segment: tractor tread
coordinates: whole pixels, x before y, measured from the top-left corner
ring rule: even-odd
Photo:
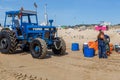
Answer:
[[[12,54],[16,52],[15,51],[17,47],[17,40],[16,36],[14,32],[9,30],[2,30],[1,33],[2,34],[7,35],[6,38],[9,39],[10,45],[8,49],[7,47],[8,50],[4,51],[6,50],[1,50],[2,53]],[[4,35],[2,35],[2,36],[3,36]]]
[[[46,57],[47,51],[47,45],[45,41],[39,38],[34,39],[31,43],[30,50],[31,50],[31,54],[33,58],[37,58],[42,59]],[[37,43],[41,45],[38,45],[41,47],[41,51],[42,52],[38,53],[42,55],[35,54],[34,50],[33,49],[34,41],[35,41],[39,42]]]
[[[42,51],[42,55],[38,58],[42,59],[45,58],[45,57],[47,53],[47,46],[45,41],[39,38],[37,38],[41,43]]]

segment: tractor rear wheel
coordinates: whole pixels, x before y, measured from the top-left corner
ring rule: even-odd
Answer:
[[[54,46],[52,49],[52,51],[55,53],[53,54],[60,55],[64,55],[66,52],[66,45],[65,41],[61,38],[60,39],[59,37],[55,39]]]
[[[31,54],[33,58],[38,58],[42,59],[46,57],[47,51],[47,46],[45,41],[39,38],[37,38],[31,42],[30,47]]]
[[[9,30],[2,30],[0,33],[0,52],[8,54],[6,53],[11,54],[13,54],[15,51],[17,47],[16,48],[17,44],[17,40],[16,36],[14,32]]]

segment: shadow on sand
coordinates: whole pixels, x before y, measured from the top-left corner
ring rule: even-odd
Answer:
[[[68,55],[68,52],[64,53],[66,54],[60,55],[55,54],[51,51],[49,51],[48,50],[47,55],[44,59],[48,59],[52,57],[52,56],[59,57],[65,56]]]
[[[52,56],[59,57],[65,56],[68,55],[67,51],[64,55],[59,55],[55,54],[50,50],[48,50],[47,53],[46,57],[43,59],[48,59],[52,57]],[[29,55],[30,54],[31,55],[30,51],[25,52],[27,51],[22,51],[20,48],[19,50],[15,50],[17,51],[13,54],[8,54],[11,55]]]

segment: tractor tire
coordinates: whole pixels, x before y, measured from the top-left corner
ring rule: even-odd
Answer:
[[[54,44],[54,47],[52,49],[53,53],[57,55],[62,55],[66,54],[66,45],[65,41],[61,38],[55,38],[58,39],[61,43],[61,47],[58,49],[57,50]]]
[[[47,46],[45,41],[39,38],[37,38],[31,42],[30,47],[31,54],[33,58],[35,58],[42,59],[46,57],[47,53]]]
[[[15,53],[17,46],[17,40],[16,35],[13,31],[7,30],[2,30],[0,33],[0,52],[3,53],[7,54],[11,54]]]

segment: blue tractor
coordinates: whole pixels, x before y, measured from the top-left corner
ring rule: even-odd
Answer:
[[[37,12],[35,11],[21,10],[17,10],[19,11],[10,11],[6,12],[5,20],[4,24],[4,28],[1,30],[0,35],[0,52],[3,53],[8,54],[12,54],[16,52],[16,51],[19,47],[24,51],[30,51],[33,58],[38,58],[42,59],[45,58],[47,54],[47,50],[50,49],[52,50],[54,54],[58,55],[62,55],[65,54],[66,50],[66,45],[64,40],[56,35],[57,31],[57,28],[54,26],[52,26],[53,20],[49,20],[49,25],[47,26],[40,26],[38,25],[38,21]]]

